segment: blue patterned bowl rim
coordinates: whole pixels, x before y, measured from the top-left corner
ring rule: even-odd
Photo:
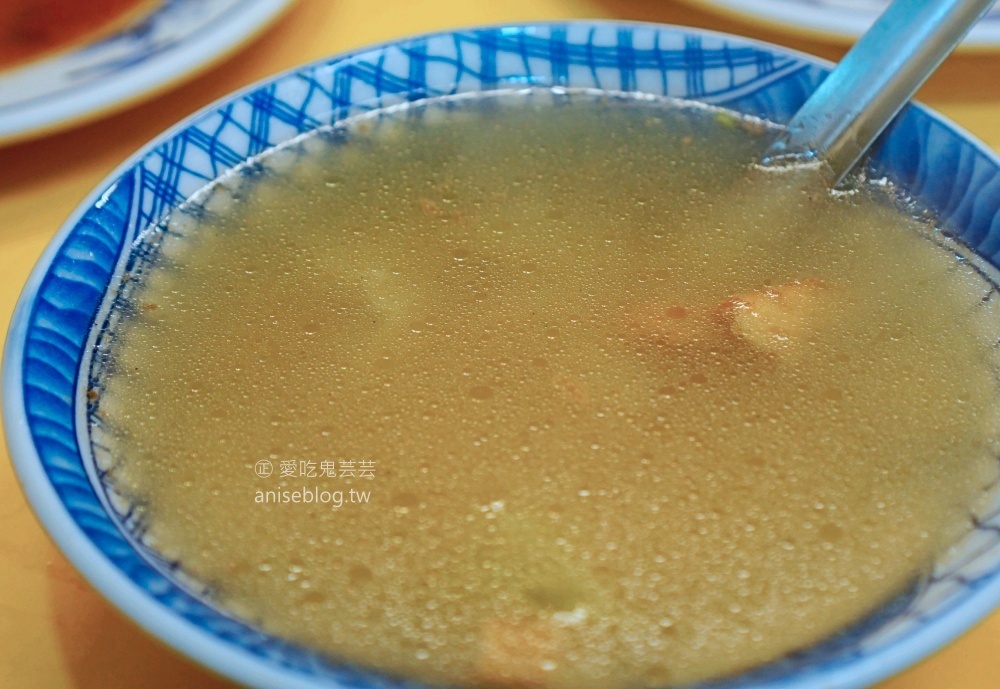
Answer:
[[[12,320],[4,352],[2,391],[5,429],[16,472],[35,512],[62,552],[105,597],[153,635],[219,673],[255,687],[415,687],[419,685],[327,661],[221,613],[171,575],[169,566],[143,550],[125,515],[109,505],[105,486],[93,465],[86,396],[89,351],[125,266],[132,260],[129,241],[219,174],[253,155],[315,127],[398,102],[461,91],[553,85],[649,92],[718,104],[785,122],[823,77],[830,64],[813,57],[750,39],[683,27],[608,21],[578,21],[483,27],[434,33],[385,43],[323,59],[260,82],[215,102],[159,136],[121,165],[80,205],[47,247],[24,288]],[[911,592],[860,625],[818,647],[736,677],[698,685],[706,689],[850,688],[868,686],[925,656],[962,633],[1000,603],[1000,507],[979,521],[957,556],[935,572],[926,590]],[[1000,157],[954,124],[922,106],[908,106],[873,153],[872,169],[891,177],[931,209],[969,245],[995,266],[1000,254]]]

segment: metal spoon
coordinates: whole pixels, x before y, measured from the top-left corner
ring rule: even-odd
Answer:
[[[777,165],[816,160],[823,161],[822,172],[831,188],[839,183],[918,88],[993,4],[994,0],[895,0],[859,40],[792,118],[785,130],[764,154],[764,165]]]

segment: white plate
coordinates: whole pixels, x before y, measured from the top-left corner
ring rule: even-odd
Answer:
[[[118,31],[75,49],[0,72],[0,144],[33,137],[82,123],[147,98],[206,67],[248,41],[281,14],[295,0],[161,0],[156,9]]]
[[[890,0],[687,0],[692,3],[735,14],[746,20],[800,30],[851,42],[865,32],[888,5]],[[1000,2],[988,11],[984,18],[973,28],[963,42],[960,48],[980,50],[1000,50]]]

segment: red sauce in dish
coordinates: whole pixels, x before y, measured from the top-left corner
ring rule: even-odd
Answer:
[[[152,3],[148,0],[0,0],[0,69],[38,57],[53,50],[63,48],[109,30],[122,22],[135,11],[146,10]]]

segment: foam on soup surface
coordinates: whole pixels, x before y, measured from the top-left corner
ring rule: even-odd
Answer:
[[[579,96],[556,105],[548,93],[412,107],[402,115],[308,138],[294,149],[271,154],[215,191],[201,213],[176,213],[168,231],[146,240],[161,249],[122,308],[96,417],[116,488],[137,503],[153,545],[208,588],[220,605],[276,634],[354,663],[433,682],[520,687],[640,687],[686,682],[739,671],[818,641],[868,614],[919,578],[963,531],[997,473],[996,305],[989,283],[940,233],[910,217],[876,184],[833,196],[804,174],[763,174],[748,167],[766,142],[749,124],[715,111]]]

